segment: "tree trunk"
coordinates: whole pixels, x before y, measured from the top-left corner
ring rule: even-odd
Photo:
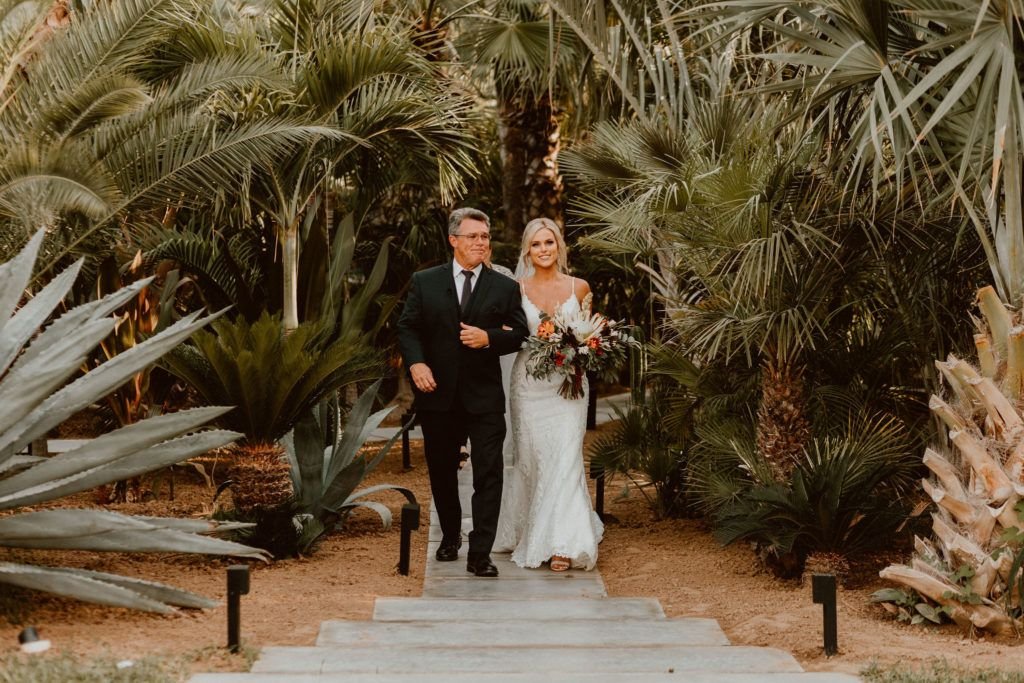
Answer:
[[[286,227],[282,236],[282,251],[284,332],[287,334],[295,330],[298,326],[298,301],[297,297],[298,283],[298,228],[296,219],[293,224]]]
[[[547,93],[538,97],[509,88],[510,92],[500,94],[503,211],[506,223],[500,237],[504,242],[517,242],[526,223],[535,218],[542,217],[551,218],[560,225],[564,223],[563,200],[563,184],[558,169],[558,154],[560,147],[560,125]]]
[[[768,463],[776,479],[781,482],[787,482],[811,434],[810,423],[806,415],[806,400],[802,367],[783,361],[769,361],[762,367],[761,400],[757,417],[757,445],[759,451]]]

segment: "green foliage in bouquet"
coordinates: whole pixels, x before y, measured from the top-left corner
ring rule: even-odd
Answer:
[[[138,295],[151,280],[143,279],[90,303],[71,308],[43,327],[57,311],[83,266],[80,259],[18,308],[18,304],[27,290],[44,233],[39,230],[18,256],[0,267],[0,511],[13,510],[14,514],[0,516],[0,547],[15,548],[129,552],[185,552],[265,558],[261,550],[208,536],[240,527],[206,520],[128,516],[104,510],[50,508],[17,512],[20,507],[33,506],[167,466],[234,441],[240,434],[221,430],[197,431],[206,423],[223,415],[229,408],[209,407],[172,413],[135,422],[58,455],[47,458],[21,454],[28,445],[78,411],[109,394],[216,317],[193,313],[74,379],[89,356],[116,326],[112,314]],[[213,607],[214,601],[159,583],[103,572],[0,561],[0,583],[49,592],[91,602],[162,613],[173,612],[173,607]]]

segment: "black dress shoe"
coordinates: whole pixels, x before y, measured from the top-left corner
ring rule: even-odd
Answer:
[[[435,556],[437,561],[446,562],[454,561],[458,559],[458,553],[462,543],[461,539],[455,543],[447,543],[442,541],[436,552]]]
[[[497,577],[499,573],[497,568],[493,563],[488,555],[469,558],[467,562],[467,571],[479,577]]]

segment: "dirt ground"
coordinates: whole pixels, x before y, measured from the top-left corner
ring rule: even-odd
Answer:
[[[874,577],[885,561],[862,572],[839,593],[839,655],[826,659],[821,648],[821,606],[812,604],[809,586],[778,580],[762,571],[750,549],[742,545],[722,549],[701,522],[694,520],[655,520],[639,494],[619,499],[620,483],[609,484],[606,510],[618,520],[608,524],[598,566],[612,596],[658,598],[669,617],[696,616],[716,618],[734,644],[774,646],[792,652],[808,670],[860,671],[869,663],[924,663],[943,657],[961,666],[1024,670],[1024,641],[969,637],[951,626],[938,628],[898,624],[869,600],[870,593],[885,585]],[[264,565],[252,562],[252,592],[242,599],[242,635],[249,655],[263,645],[312,645],[323,619],[370,619],[375,596],[419,596],[422,586],[429,494],[421,444],[413,442],[413,470],[404,473],[398,446],[365,484],[392,483],[412,488],[423,506],[422,529],[414,534],[411,576],[399,576],[396,570],[399,542],[398,527],[383,532],[373,513],[359,512],[341,532],[329,536],[311,556]],[[226,611],[223,605],[207,611],[183,611],[168,617],[94,605],[34,594],[21,623],[32,624],[59,649],[84,655],[105,654],[128,658],[150,655],[188,656],[193,671],[247,670],[247,657],[225,655]],[[110,571],[162,581],[220,600],[225,599],[225,568],[235,561],[188,555],[149,555],[0,551],[0,560],[27,560]],[[176,476],[175,501],[168,501],[166,481],[157,487],[160,500],[110,507],[130,513],[192,515],[209,513],[212,491],[197,477],[181,469]],[[0,652],[15,651],[20,626],[0,622]],[[405,499],[393,492],[379,497],[396,515]],[[92,497],[84,493],[73,502],[82,506],[92,505]]]

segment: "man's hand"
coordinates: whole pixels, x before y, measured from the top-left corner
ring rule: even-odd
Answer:
[[[431,370],[427,364],[422,362],[412,364],[409,369],[413,382],[420,391],[426,393],[432,393],[437,387],[436,382]]]
[[[462,329],[460,333],[460,340],[462,344],[470,348],[477,349],[485,348],[490,345],[489,337],[486,331],[479,328],[460,323]]]

